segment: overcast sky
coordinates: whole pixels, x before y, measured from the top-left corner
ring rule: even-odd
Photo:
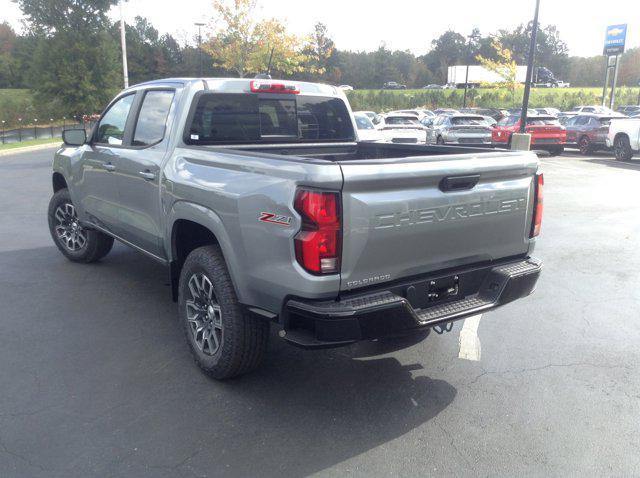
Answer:
[[[261,17],[273,16],[285,20],[290,30],[302,35],[311,31],[315,21],[326,23],[338,49],[374,51],[383,41],[390,49],[409,50],[419,55],[428,51],[431,40],[450,28],[466,35],[476,26],[484,33],[491,33],[503,28],[510,29],[533,18],[534,0],[455,0],[451,1],[431,0],[313,0],[259,0]],[[628,47],[640,46],[640,0],[541,0],[540,20],[542,24],[556,24],[572,55],[591,56],[602,53],[605,30],[609,24],[629,23],[627,42]],[[131,19],[137,15],[146,16],[160,31],[175,34],[180,41],[190,40],[196,32],[193,22],[212,19],[212,0],[130,0],[125,5],[126,18]],[[0,0],[0,21],[7,20],[16,27],[20,27],[21,12],[11,0]],[[117,17],[117,9],[112,14]]]

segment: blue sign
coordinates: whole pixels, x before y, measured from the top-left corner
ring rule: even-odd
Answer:
[[[604,46],[604,55],[616,55],[624,53],[627,28],[627,24],[621,24],[619,25],[614,25],[607,27]]]

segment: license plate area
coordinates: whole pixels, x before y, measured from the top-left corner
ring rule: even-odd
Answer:
[[[438,279],[430,280],[428,284],[428,289],[427,298],[429,305],[433,304],[443,302],[449,299],[458,299],[460,291],[459,282],[459,276],[457,275]]]

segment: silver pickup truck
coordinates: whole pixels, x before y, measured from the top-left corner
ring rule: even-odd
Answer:
[[[52,181],[53,193],[48,214],[51,235],[59,250],[71,261],[89,263],[105,257],[116,239],[167,265],[186,338],[198,365],[216,379],[242,374],[256,367],[266,352],[270,324],[277,326],[280,338],[305,348],[333,347],[447,327],[455,320],[483,312],[532,293],[542,266],[531,255],[541,224],[543,180],[534,153],[496,151],[455,146],[359,142],[348,102],[339,88],[312,83],[239,79],[170,79],[141,84],[123,91],[110,103],[89,135],[83,130],[65,130],[64,145],[54,156]]]

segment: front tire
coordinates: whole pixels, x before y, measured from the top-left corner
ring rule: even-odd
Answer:
[[[630,161],[633,155],[633,151],[630,146],[629,137],[622,135],[615,138],[614,143],[614,151],[616,159],[620,161]]]
[[[73,262],[88,263],[96,262],[108,254],[113,246],[113,238],[96,230],[88,229],[80,224],[75,208],[67,188],[57,191],[50,200],[48,211],[48,221],[50,232],[55,244],[65,257]]]
[[[178,302],[180,318],[189,347],[196,363],[205,373],[216,379],[226,379],[247,373],[258,367],[262,361],[267,349],[269,334],[269,322],[265,319],[253,316],[244,312],[240,305],[220,247],[211,245],[195,249],[188,256],[180,273]]]

